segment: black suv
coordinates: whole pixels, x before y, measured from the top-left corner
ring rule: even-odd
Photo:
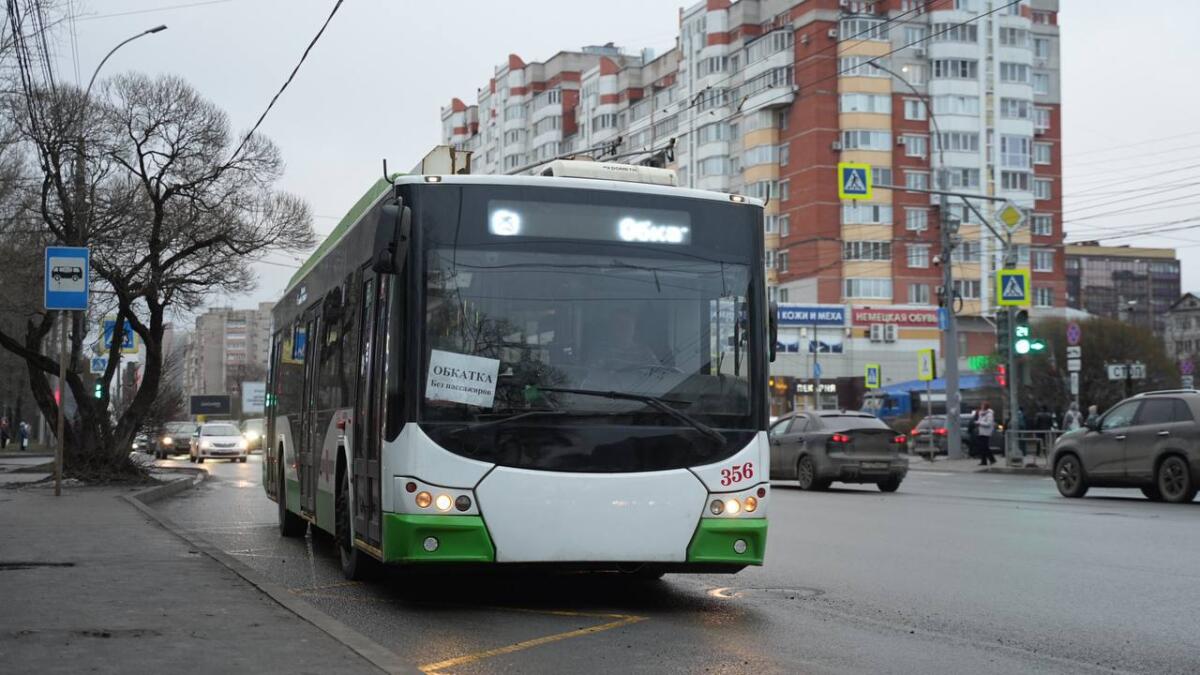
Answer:
[[[1193,501],[1200,483],[1200,391],[1188,389],[1146,392],[1120,402],[1083,428],[1063,435],[1055,445],[1052,456],[1053,475],[1060,493],[1066,497],[1082,497],[1090,487],[1121,487],[1138,488],[1151,500],[1184,503]]]

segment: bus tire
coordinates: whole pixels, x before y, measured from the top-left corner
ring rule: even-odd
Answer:
[[[308,522],[286,508],[286,498],[287,490],[283,470],[283,449],[281,445],[279,454],[278,487],[277,503],[278,507],[278,524],[281,537],[298,538],[305,536]]]
[[[369,579],[373,570],[373,560],[366,553],[354,546],[350,515],[349,493],[350,489],[348,471],[344,463],[339,462],[339,474],[335,505],[335,539],[339,554],[343,576],[348,580],[359,581]]]

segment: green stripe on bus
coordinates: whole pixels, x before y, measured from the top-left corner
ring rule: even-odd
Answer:
[[[689,546],[687,560],[696,563],[736,563],[750,565],[762,565],[765,552],[767,529],[767,520],[763,518],[702,518]],[[744,541],[746,545],[745,553],[736,553],[735,545],[738,540]]]
[[[385,513],[383,527],[383,553],[385,562],[413,563],[430,562],[495,562],[495,549],[481,516],[424,515]],[[433,551],[426,551],[425,541],[431,537],[437,540],[437,548]]]

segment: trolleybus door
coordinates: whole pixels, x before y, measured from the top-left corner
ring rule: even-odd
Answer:
[[[363,270],[360,300],[359,353],[359,369],[355,403],[355,427],[352,468],[352,478],[354,485],[354,529],[356,536],[373,545],[378,545],[381,539],[380,476],[380,446],[386,395],[382,384],[383,364],[387,342],[388,308],[388,283],[368,267]]]
[[[322,430],[315,429],[316,380],[318,369],[318,348],[321,341],[319,337],[319,304],[309,311],[305,324],[304,368],[305,372],[298,454],[299,459],[300,499],[302,512],[316,516],[316,495]]]

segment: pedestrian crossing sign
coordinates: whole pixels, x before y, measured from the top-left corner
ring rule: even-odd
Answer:
[[[918,380],[921,381],[929,382],[937,378],[936,353],[933,348],[918,350]]]
[[[1031,305],[1030,290],[1030,272],[1026,269],[1006,269],[997,271],[996,282],[996,290],[997,304],[1001,306],[1027,306]]]
[[[880,364],[870,363],[865,365],[865,388],[870,389],[875,389],[881,387],[881,368]]]
[[[838,193],[840,199],[868,200],[872,198],[872,170],[870,164],[852,163],[838,163]]]

